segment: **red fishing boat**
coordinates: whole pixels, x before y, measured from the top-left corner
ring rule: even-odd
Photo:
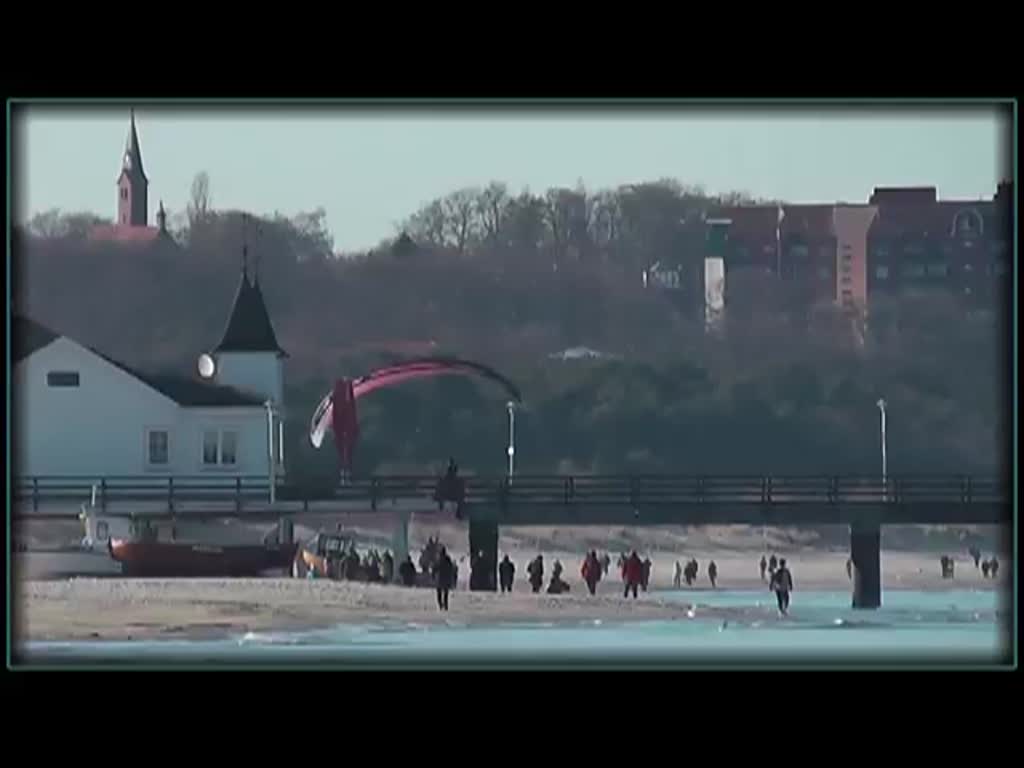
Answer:
[[[286,571],[291,568],[297,549],[297,544],[230,545],[224,546],[197,543],[112,539],[109,544],[111,557],[121,564],[124,575],[135,577],[166,578],[197,577],[243,577],[258,576],[269,571]]]
[[[113,529],[117,523],[100,520],[96,527],[111,529],[106,541],[111,558],[121,565],[122,574],[131,577],[170,578],[206,577],[253,577],[273,571],[289,572],[297,551],[297,543],[280,542],[279,527],[263,533],[232,521],[223,521],[219,524],[191,524],[180,521],[159,525],[146,520],[132,522],[129,530],[119,535]]]

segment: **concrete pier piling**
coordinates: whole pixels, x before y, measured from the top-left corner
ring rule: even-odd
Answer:
[[[881,607],[880,525],[871,523],[852,524],[850,529],[851,555],[853,566],[853,584],[852,607],[856,609],[875,609]]]

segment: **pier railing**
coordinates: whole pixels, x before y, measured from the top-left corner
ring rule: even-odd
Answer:
[[[1000,504],[1009,504],[1008,482],[994,476],[914,475],[889,477],[884,483],[879,477],[860,476],[590,475],[560,476],[518,475],[510,479],[505,477],[465,476],[465,504],[507,507],[574,505],[628,506],[633,507],[728,504],[735,505],[839,505]],[[265,509],[270,495],[267,477],[151,476],[42,476],[16,478],[12,489],[15,503],[24,511],[58,503],[92,503],[101,510],[114,503],[164,504],[172,512],[182,505],[194,507],[209,503],[238,512],[255,505]],[[364,505],[368,509],[395,502],[434,502],[439,478],[432,476],[376,476],[356,479],[322,490],[282,482],[275,486],[275,506],[308,509],[313,502],[322,507],[333,504],[341,511]]]

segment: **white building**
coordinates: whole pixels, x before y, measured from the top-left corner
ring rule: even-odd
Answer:
[[[216,364],[211,378],[140,371],[27,318],[15,316],[13,323],[13,421],[14,473],[23,478],[64,476],[91,477],[280,477],[283,473],[283,427],[284,351],[279,347],[258,283],[244,269],[223,338],[211,355]]]

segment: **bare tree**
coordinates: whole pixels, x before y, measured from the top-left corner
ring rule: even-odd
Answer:
[[[509,201],[507,187],[503,182],[492,181],[486,188],[479,193],[477,200],[477,209],[485,240],[492,245],[497,243],[505,220]]]
[[[190,191],[190,197],[187,210],[190,227],[199,222],[206,220],[212,207],[212,201],[210,189],[210,180],[207,172],[203,171],[194,176]]]
[[[446,244],[446,218],[441,200],[434,200],[417,211],[401,229],[410,233],[414,240],[430,244],[436,247],[440,247]]]
[[[477,230],[477,220],[475,216],[477,210],[476,201],[480,192],[471,188],[465,188],[454,192],[441,200],[447,229],[458,253],[463,254]]]

